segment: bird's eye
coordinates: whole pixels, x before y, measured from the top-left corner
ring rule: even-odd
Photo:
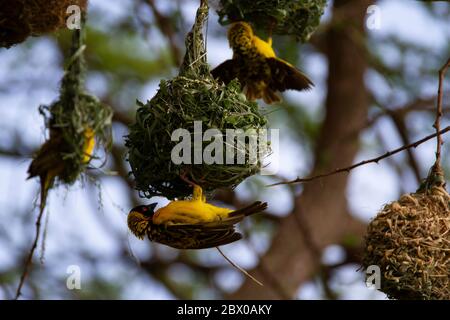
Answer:
[[[147,207],[143,207],[142,209],[144,212],[148,211],[148,208]]]

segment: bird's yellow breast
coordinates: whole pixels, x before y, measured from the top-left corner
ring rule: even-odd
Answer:
[[[86,139],[83,148],[84,153],[83,154],[83,163],[86,163],[90,161],[95,145],[95,134],[93,130],[89,128],[87,128],[84,133],[85,139]]]
[[[233,211],[233,210],[226,208],[220,208],[202,201],[203,200],[190,200],[186,201],[183,200],[179,201],[173,201],[166,206],[157,210],[153,218],[153,224],[170,224],[181,223],[192,224],[218,221],[227,217],[229,213]]]

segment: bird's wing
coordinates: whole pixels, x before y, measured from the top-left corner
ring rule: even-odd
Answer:
[[[261,212],[267,209],[267,203],[265,202],[257,201],[252,204],[248,206],[234,211],[229,214],[229,217],[232,218],[238,217],[242,217],[242,218],[256,213]]]
[[[267,61],[270,67],[271,71],[271,79],[269,85],[270,88],[281,92],[289,89],[298,90],[307,90],[314,86],[312,82],[308,77],[295,67],[284,61],[280,59],[276,58],[268,58]]]
[[[28,179],[37,176],[45,175],[52,170],[61,171],[63,166],[62,158],[60,153],[61,147],[63,140],[62,136],[58,136],[46,141],[40,149],[35,156],[28,169]]]
[[[163,230],[154,233],[155,229],[151,229],[149,236],[151,240],[179,249],[202,249],[215,247],[225,245],[239,240],[242,238],[241,234],[235,231],[233,224],[220,224],[203,223],[201,224],[178,224],[166,226]]]
[[[225,61],[212,70],[211,73],[214,78],[221,81],[225,84],[227,84],[238,77],[239,73],[239,61],[236,59],[230,59]]]
[[[149,230],[149,236],[151,240],[179,249],[201,249],[214,247],[228,244],[240,240],[243,236],[235,230],[235,225],[247,216],[265,210],[268,204],[258,201],[244,208],[231,212],[227,218],[218,221],[193,224],[176,224],[161,226],[163,225],[153,225]]]

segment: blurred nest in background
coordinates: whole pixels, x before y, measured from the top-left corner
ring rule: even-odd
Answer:
[[[37,153],[29,168],[30,177],[37,176],[45,177],[49,174],[64,184],[72,184],[86,168],[91,158],[96,143],[108,148],[111,144],[111,129],[113,110],[107,105],[103,104],[95,97],[86,93],[84,87],[85,66],[84,61],[84,28],[73,31],[72,39],[71,52],[61,86],[59,99],[49,106],[41,106],[40,111],[45,120],[46,126],[49,130],[50,134],[49,138]]]
[[[110,107],[99,102],[98,99],[88,94],[83,93],[75,97],[70,98],[66,95],[62,94],[60,100],[49,106],[41,106],[40,111],[46,120],[46,125],[50,132],[50,138],[42,147],[43,152],[38,152],[38,157],[32,162],[38,163],[42,162],[46,166],[51,165],[55,167],[59,167],[57,180],[65,184],[72,184],[86,168],[92,157],[92,153],[94,146],[94,139],[99,144],[108,148],[111,143],[111,134],[112,112]],[[41,153],[44,161],[39,161],[39,154]]]
[[[378,265],[381,270],[381,290],[391,298],[400,299],[450,299],[450,283],[449,279],[450,271],[450,197],[444,187],[433,186],[428,190],[419,191],[415,193],[403,195],[399,200],[386,205],[373,221],[369,224],[366,239],[365,255],[363,262],[365,268],[371,265]]]
[[[50,33],[66,26],[66,21],[71,12],[67,13],[67,8],[72,5],[78,5],[84,13],[87,7],[87,0],[0,0],[0,47],[7,47],[23,42],[28,36],[38,36],[46,33]]]
[[[224,187],[235,187],[246,178],[259,172],[261,165],[260,160],[253,164],[247,157],[244,164],[225,164],[225,151],[231,147],[237,156],[238,152],[249,154],[248,145],[243,146],[236,143],[232,146],[226,144],[225,129],[259,130],[266,128],[266,118],[260,114],[256,103],[248,101],[241,91],[239,83],[235,81],[226,86],[218,83],[211,77],[205,77],[197,79],[179,76],[169,81],[161,81],[158,93],[145,105],[141,103],[136,115],[136,123],[130,127],[130,133],[125,144],[129,149],[129,162],[136,181],[136,187],[145,197],[158,196],[164,196],[170,199],[180,197],[184,198],[192,194],[192,187],[179,177],[184,175],[193,182],[199,185],[206,191]],[[218,129],[222,134],[223,164],[207,164],[203,161],[199,164],[193,164],[194,153],[199,151],[194,144],[194,121],[201,121],[202,125],[201,136],[208,129]],[[191,146],[191,164],[175,164],[172,160],[172,149],[179,143],[171,140],[171,136],[174,131],[181,128],[185,129],[190,132]],[[202,150],[211,142],[202,142]],[[265,154],[260,154],[258,159],[262,158]],[[258,144],[264,142],[258,140]]]
[[[224,25],[237,21],[244,21],[251,22],[257,29],[276,34],[283,35],[293,35],[298,39],[306,42],[318,26],[326,4],[326,0],[243,0],[239,1],[231,0],[219,0],[219,9],[217,10],[219,17],[219,22]]]

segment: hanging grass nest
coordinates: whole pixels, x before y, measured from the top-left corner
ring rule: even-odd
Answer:
[[[194,122],[201,121],[202,135],[208,129],[218,129],[222,138],[221,146],[225,151],[228,146],[225,136],[225,129],[257,130],[266,129],[267,119],[260,114],[256,103],[248,101],[241,91],[239,83],[233,82],[226,86],[215,81],[210,74],[201,30],[208,13],[207,3],[203,0],[193,28],[186,38],[186,55],[178,76],[168,81],[161,81],[158,93],[145,104],[140,103],[136,115],[136,121],[130,128],[130,132],[126,140],[126,145],[129,149],[128,158],[137,188],[144,197],[163,196],[171,199],[189,197],[192,193],[192,188],[183,177],[199,185],[207,192],[218,188],[229,187],[233,188],[246,178],[260,171],[261,162],[246,161],[241,164],[212,163],[194,163],[194,154],[200,150],[191,142],[191,162],[178,164],[172,161],[172,152],[179,141],[172,141],[172,133],[179,128],[187,129],[193,143],[194,131]],[[248,153],[248,143],[244,146],[236,144],[232,148],[237,154],[237,149]],[[259,150],[258,159],[262,159],[266,152],[264,147]],[[201,142],[202,149],[210,144],[212,142]],[[213,137],[211,141],[218,141]],[[222,159],[225,159],[225,152]]]
[[[293,35],[298,39],[306,42],[318,26],[326,4],[326,0],[244,0],[240,1],[230,0],[219,0],[219,7],[218,11],[219,18],[219,22],[224,25],[237,21],[246,21],[250,22],[258,29],[271,33],[282,35]]]
[[[61,166],[62,170],[57,174],[58,181],[68,185],[73,184],[82,172],[84,172],[93,156],[94,143],[109,148],[111,141],[111,130],[112,112],[109,106],[101,103],[93,96],[84,93],[80,95],[75,103],[66,100],[66,96],[62,95],[61,99],[49,106],[42,106],[40,110],[46,120],[46,126],[50,132],[50,137],[47,151],[47,155],[52,155],[54,165]],[[68,104],[73,106],[72,111],[68,113]],[[58,161],[62,163],[57,164]]]
[[[30,177],[37,176],[44,177],[52,172],[58,182],[69,185],[73,183],[86,168],[93,157],[93,151],[95,144],[109,148],[111,141],[112,108],[99,102],[97,98],[88,94],[84,91],[83,80],[84,68],[82,31],[76,30],[73,37],[72,50],[72,56],[61,84],[59,100],[48,106],[41,106],[40,111],[45,119],[46,126],[50,133],[49,138],[37,153],[29,169]]]
[[[46,33],[50,33],[66,26],[67,19],[71,13],[67,13],[67,8],[72,5],[77,5],[85,13],[87,6],[87,0],[0,0],[0,47],[7,47],[23,42],[28,36],[38,36]]]
[[[443,185],[443,179],[439,179],[440,183],[423,187],[415,193],[403,195],[399,200],[386,205],[373,221],[369,224],[366,239],[365,255],[362,263],[366,269],[369,265],[378,265],[381,270],[381,291],[387,294],[389,298],[400,299],[450,299],[450,197]]]

